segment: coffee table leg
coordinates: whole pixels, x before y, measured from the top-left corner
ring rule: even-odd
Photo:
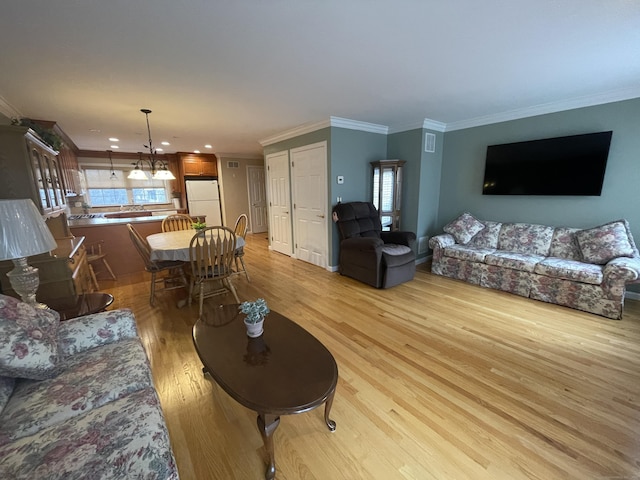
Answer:
[[[327,426],[331,432],[335,431],[336,427],[336,423],[328,417],[331,409],[335,393],[335,388],[327,399],[325,405],[325,411],[324,416],[325,422]]]
[[[280,417],[276,415],[258,413],[257,421],[257,425],[263,440],[263,442],[269,456],[269,464],[264,477],[268,480],[273,480],[275,477],[275,456],[273,442],[273,435],[280,422]]]

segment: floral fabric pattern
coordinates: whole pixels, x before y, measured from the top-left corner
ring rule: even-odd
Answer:
[[[541,225],[517,223],[511,224],[503,224],[499,237],[499,250],[503,250],[511,252],[546,256],[548,255],[554,230],[555,228]]]
[[[498,245],[499,234],[502,227],[502,223],[490,221],[483,221],[485,228],[476,234],[468,243],[471,246],[479,247],[483,248],[496,249]]]
[[[465,260],[468,260],[476,262],[484,262],[486,255],[493,253],[496,249],[476,248],[464,245],[454,245],[444,249],[444,256]]]
[[[15,381],[14,377],[8,377],[0,376],[0,414],[1,414],[8,402],[14,389]]]
[[[130,309],[120,309],[102,312],[92,315],[75,318],[61,323],[59,331],[59,347],[62,355],[67,356],[79,353],[88,349],[126,339],[137,338],[137,330],[134,316]]]
[[[0,294],[0,375],[4,376],[37,379],[44,379],[55,375],[59,358],[58,351],[58,340],[57,336],[59,321],[59,316],[55,311],[35,308],[15,298]]]
[[[569,280],[598,285],[602,284],[603,276],[603,269],[600,265],[587,264],[576,261],[550,257],[535,265],[535,273],[552,277]]]
[[[129,393],[151,386],[152,381],[146,355],[138,339],[119,342],[99,348],[92,349],[69,358],[63,365],[63,371],[55,378],[43,381],[21,381],[16,384],[12,401],[5,409],[0,417],[0,444],[35,433],[54,424],[60,423],[124,396]]]
[[[444,231],[450,234],[455,238],[457,243],[464,244],[468,243],[478,232],[485,228],[485,225],[470,214],[465,212],[456,219],[444,227]]]
[[[584,260],[589,263],[601,264],[605,264],[612,259],[618,257],[632,257],[634,254],[634,249],[629,241],[629,237],[625,226],[621,221],[617,221],[587,230],[583,230],[576,233],[576,237]]]
[[[163,417],[155,391],[150,387],[101,406],[85,414],[47,428],[35,435],[25,437],[0,447],[0,478],[20,480],[37,478],[51,480],[125,480],[134,479],[157,480],[178,480],[178,475]]]
[[[581,231],[576,228],[559,227],[555,229],[552,239],[549,254],[550,257],[556,257],[564,259],[581,261],[582,257],[575,233]]]
[[[602,250],[611,253],[611,245],[616,245],[616,237],[625,238],[618,245],[616,253],[633,253],[613,258],[605,265],[584,261],[579,235],[584,234],[585,230],[567,227],[553,227],[531,224],[502,224],[497,222],[483,221],[485,228],[473,236],[467,244],[461,245],[451,233],[445,233],[430,238],[429,245],[433,249],[432,272],[471,283],[581,310],[614,319],[621,319],[623,311],[626,283],[640,281],[640,257],[626,220],[619,220],[591,230],[598,230],[603,243],[600,247],[594,240],[593,251],[600,255]]]

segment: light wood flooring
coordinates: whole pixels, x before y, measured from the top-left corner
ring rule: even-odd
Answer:
[[[617,321],[432,275],[426,265],[419,265],[415,280],[388,290],[377,290],[340,275],[269,251],[264,234],[249,236],[245,256],[252,282],[239,275],[233,280],[241,300],[265,297],[270,307],[297,322],[325,344],[337,360],[340,377],[331,415],[338,427],[330,434],[323,421],[323,407],[297,416],[283,416],[274,437],[278,480],[401,479],[512,479],[617,479],[640,479],[640,301],[627,301],[623,320]],[[146,274],[114,281],[101,280],[102,289],[116,295],[113,308],[128,307],[134,310],[167,422],[181,479],[263,479],[266,458],[254,413],[234,402],[203,371],[192,343],[191,330],[197,316],[197,301],[190,307],[178,309],[175,302],[186,294],[179,291],[159,293],[155,309],[148,304],[149,278]],[[233,303],[232,295],[217,297],[217,303]]]

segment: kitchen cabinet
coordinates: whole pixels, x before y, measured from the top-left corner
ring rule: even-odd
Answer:
[[[212,154],[200,154],[178,153],[180,165],[181,165],[181,172],[183,176],[213,176],[217,177],[218,173],[217,168],[217,157]]]
[[[56,151],[43,142],[33,131],[26,127],[4,125],[0,127],[0,170],[2,174],[0,178],[0,197],[4,199],[15,198],[31,198],[43,215],[56,215],[64,210],[66,206],[66,191],[63,177]]]

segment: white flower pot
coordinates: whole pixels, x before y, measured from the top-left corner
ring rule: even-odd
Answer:
[[[245,318],[244,322],[247,329],[247,335],[252,338],[255,338],[260,336],[263,332],[263,327],[264,319],[263,319],[256,323],[248,323],[246,319]]]

